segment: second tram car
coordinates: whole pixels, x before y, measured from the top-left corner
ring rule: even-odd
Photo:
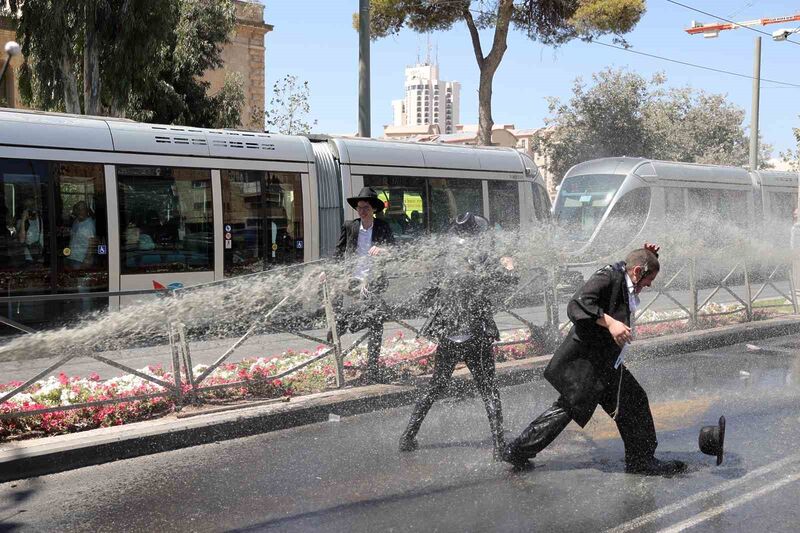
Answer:
[[[7,301],[0,305],[0,321],[34,326],[64,322],[83,312],[124,305],[131,296],[105,296],[47,301],[12,301],[14,296],[101,293],[188,286],[293,263],[313,260],[331,255],[343,220],[357,216],[343,200],[368,185],[377,189],[388,205],[384,215],[401,241],[444,229],[456,213],[469,209],[484,215],[495,225],[510,228],[536,224],[549,216],[550,205],[541,176],[531,159],[516,150],[331,137],[314,143],[308,137],[135,123],[127,120],[0,109],[0,187],[5,225],[0,240],[0,288]]]
[[[631,243],[645,228],[685,218],[689,213],[702,212],[713,214],[723,221],[739,227],[750,227],[757,222],[778,222],[788,230],[798,199],[798,174],[790,172],[763,170],[751,172],[743,168],[661,161],[638,158],[619,157],[593,160],[573,166],[566,174],[560,186],[553,208],[555,222],[560,228],[562,238],[572,243],[574,252],[579,256],[593,251],[603,238],[604,230],[611,227],[624,233],[616,242]],[[625,220],[624,227],[613,223],[618,220]]]

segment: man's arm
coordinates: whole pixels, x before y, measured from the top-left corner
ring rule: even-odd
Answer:
[[[605,310],[602,304],[608,305],[608,296],[610,292],[611,276],[609,271],[605,269],[601,269],[593,274],[586,282],[576,293],[570,301],[567,308],[567,314],[571,321],[576,324],[587,321],[593,323],[605,316]]]
[[[631,341],[632,337],[631,329],[622,322],[615,319],[608,314],[604,314],[603,317],[597,319],[595,323],[603,328],[608,329],[616,344],[621,347],[626,343]]]
[[[346,223],[342,226],[339,239],[335,249],[334,256],[336,259],[340,259],[344,257],[347,246],[348,230],[350,223]]]

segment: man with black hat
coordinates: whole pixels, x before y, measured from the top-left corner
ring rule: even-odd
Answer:
[[[348,203],[358,214],[359,218],[345,223],[342,228],[340,238],[336,247],[335,258],[355,259],[351,283],[347,284],[353,292],[358,294],[365,306],[372,305],[373,309],[369,312],[364,308],[345,313],[340,323],[342,329],[349,328],[355,330],[367,328],[369,332],[368,347],[367,380],[374,383],[380,381],[380,373],[378,363],[383,333],[383,314],[381,309],[373,307],[382,307],[382,303],[376,295],[385,289],[386,285],[385,279],[374,272],[372,257],[386,252],[385,246],[394,244],[394,236],[388,223],[373,216],[384,209],[384,203],[373,188],[364,187],[357,196],[346,199]]]
[[[543,375],[561,394],[554,404],[531,423],[504,451],[504,460],[521,469],[531,465],[527,462],[552,442],[572,420],[584,428],[599,404],[615,421],[625,446],[626,472],[649,475],[671,475],[685,470],[685,464],[679,461],[662,461],[653,456],[658,443],[647,394],[624,365],[625,353],[632,338],[631,322],[639,301],[638,294],[644,287],[649,287],[659,272],[658,246],[645,243],[644,248],[631,251],[625,260],[598,270],[576,293],[568,304],[567,313],[574,326],[551,359]]]
[[[411,451],[417,448],[416,436],[426,415],[437,398],[446,392],[458,361],[464,361],[472,374],[477,388],[485,405],[493,441],[495,459],[500,459],[504,448],[503,423],[500,396],[495,380],[494,341],[499,339],[499,331],[493,319],[491,296],[498,294],[505,287],[518,281],[513,272],[513,261],[508,256],[496,260],[474,237],[488,228],[488,221],[481,216],[467,212],[457,218],[451,230],[455,237],[457,249],[446,250],[449,258],[458,261],[453,272],[446,272],[443,280],[434,284],[432,312],[420,331],[421,335],[437,342],[432,379],[427,388],[417,401],[407,427],[401,437],[399,445],[400,451]]]

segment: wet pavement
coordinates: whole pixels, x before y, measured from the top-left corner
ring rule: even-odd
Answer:
[[[437,403],[422,428],[418,452],[400,454],[395,447],[411,407],[390,409],[299,428],[168,452],[0,485],[0,531],[589,531],[796,531],[800,513],[800,448],[800,339],[784,337],[681,355],[633,362],[628,366],[649,393],[659,436],[658,456],[689,462],[689,472],[671,479],[623,474],[623,446],[610,419],[600,410],[584,431],[573,424],[536,459],[536,469],[519,473],[492,461],[488,425],[480,400],[473,398],[450,398]],[[556,398],[553,390],[543,381],[501,389],[507,428],[512,437]],[[727,417],[726,457],[722,467],[696,449],[699,427],[716,422],[720,414]]]

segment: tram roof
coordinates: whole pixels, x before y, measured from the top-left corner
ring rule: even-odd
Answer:
[[[623,157],[597,159],[577,164],[569,170],[568,176],[583,174],[619,174],[626,175],[634,173],[646,182],[668,181],[715,183],[721,183],[749,185],[753,182],[748,169],[737,167],[664,161],[641,158]]]
[[[464,170],[505,172],[526,174],[521,154],[513,148],[493,147],[457,146],[434,143],[351,138],[335,138],[331,140],[336,146],[342,164],[359,165],[394,166]],[[535,177],[535,166],[528,173]]]
[[[262,159],[306,162],[313,159],[309,141],[303,137],[253,132],[138,123],[130,120],[107,117],[95,117],[0,108],[0,144],[14,146],[76,150],[154,154],[163,155],[211,157],[242,159]]]

